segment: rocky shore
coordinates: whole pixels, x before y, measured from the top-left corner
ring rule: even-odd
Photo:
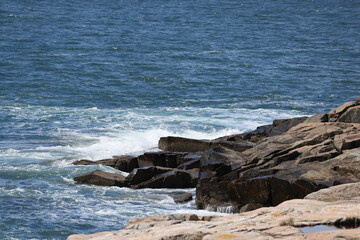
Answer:
[[[157,147],[163,151],[145,153],[139,156],[113,156],[113,158],[96,161],[80,160],[72,163],[76,165],[101,164],[113,167],[121,171],[130,173],[126,176],[119,174],[102,172],[98,170],[76,177],[75,182],[86,184],[126,187],[137,189],[144,188],[196,188],[196,205],[198,209],[210,209],[217,211],[226,208],[237,214],[224,217],[201,217],[194,215],[169,215],[131,220],[125,229],[115,232],[86,235],[73,235],[67,239],[228,239],[331,239],[335,239],[341,235],[343,239],[360,239],[360,229],[322,231],[314,233],[305,233],[299,228],[306,226],[325,225],[358,227],[358,220],[360,216],[360,186],[356,183],[360,181],[360,98],[353,102],[349,102],[329,112],[308,117],[274,120],[272,125],[261,126],[251,132],[223,137],[211,140],[198,140],[170,136],[161,138]],[[178,199],[185,201],[189,198],[179,196]]]

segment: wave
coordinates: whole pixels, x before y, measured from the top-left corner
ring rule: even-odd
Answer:
[[[182,108],[174,107],[168,107],[149,109],[140,108],[132,109],[110,109],[51,107],[24,105],[0,106],[0,110],[6,110],[12,115],[11,120],[12,127],[5,130],[6,138],[0,138],[1,143],[9,149],[0,149],[0,160],[6,157],[10,159],[23,158],[25,162],[43,161],[53,161],[67,164],[75,159],[84,159],[95,160],[124,154],[139,155],[146,151],[157,151],[157,141],[164,136],[177,136],[201,139],[212,139],[217,137],[239,133],[255,129],[258,125],[270,124],[275,118],[288,118],[303,115],[301,112],[276,109],[216,108],[207,107],[203,108],[186,107]]]

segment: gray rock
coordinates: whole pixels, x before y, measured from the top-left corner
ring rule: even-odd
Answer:
[[[126,178],[130,185],[132,186],[145,182],[149,180],[157,175],[162,174],[166,172],[168,172],[172,170],[171,168],[158,167],[152,166],[148,166],[146,167],[138,168],[133,170]]]
[[[74,178],[74,180],[78,183],[95,185],[104,186],[110,186],[127,187],[128,185],[126,180],[124,176],[120,174],[114,173],[104,172],[100,170],[97,170],[90,172]]]
[[[339,122],[354,123],[360,123],[360,106],[353,106],[355,107],[351,107],[339,117],[337,121]]]
[[[327,122],[328,120],[328,116],[327,114],[323,114],[319,113],[321,114],[316,114],[310,117],[303,122],[304,123],[314,123]]]
[[[183,170],[173,170],[155,176],[152,178],[144,182],[142,182],[136,185],[133,185],[130,187],[138,189],[145,188],[191,188],[195,187],[196,183],[194,185],[193,176],[190,172]]]
[[[173,198],[175,203],[181,203],[191,201],[193,199],[192,194],[193,193],[186,193],[182,194],[179,194],[174,196]]]
[[[169,137],[164,137],[160,138],[158,145],[158,148],[165,151],[178,152],[202,152],[208,150],[210,147],[210,142],[207,140],[200,140],[184,138],[180,137],[168,136]]]

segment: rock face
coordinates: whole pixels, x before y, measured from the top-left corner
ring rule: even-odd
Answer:
[[[82,175],[74,178],[77,183],[95,185],[104,186],[108,186],[129,187],[134,189],[149,188],[193,188],[196,186],[198,177],[198,169],[187,171],[161,167],[147,166],[149,167],[144,167],[135,169],[126,177],[120,174],[104,172],[100,170],[96,170]]]
[[[320,225],[335,225],[341,222],[345,223],[344,219],[354,219],[350,221],[360,221],[354,214],[360,213],[360,200],[355,200],[334,202],[324,202],[313,200],[297,199],[284,202],[276,207],[261,208],[250,212],[220,217],[202,217],[192,214],[176,214],[134,219],[130,220],[125,229],[111,232],[105,232],[86,235],[72,235],[67,240],[89,240],[94,239],[123,240],[151,239],[155,240],[166,239],[197,239],[201,240],[224,239],[241,239],[270,240],[274,239],[291,240],[296,239],[301,240],[330,239],[342,239],[347,240],[360,239],[360,229],[340,229],[332,231],[325,231],[310,233],[304,233],[301,231],[302,227]]]
[[[210,147],[210,142],[207,140],[200,140],[192,139],[177,137],[170,136],[168,137],[164,137],[160,138],[158,145],[158,148],[165,151],[180,152],[201,152],[209,149]]]
[[[160,151],[161,152],[149,152],[137,157],[123,155],[125,156],[115,156],[111,159],[107,159],[95,161],[85,160],[81,160],[73,162],[74,165],[89,165],[100,164],[112,167],[119,170],[130,173],[126,178],[119,174],[106,173],[99,170],[82,175],[73,179],[78,183],[106,186],[113,186],[128,187],[136,189],[143,188],[193,188],[197,186],[199,168],[201,155],[194,153]],[[115,177],[116,176],[124,178],[121,182],[115,181],[110,181],[111,177],[109,176]]]
[[[308,118],[299,118],[284,120],[276,120],[271,127],[265,127],[260,131],[256,131],[240,135],[234,135],[222,138],[219,140],[231,140],[235,142],[254,139],[253,147],[245,150],[231,147],[230,145],[214,147],[204,152],[200,165],[199,183],[197,187],[196,204],[198,208],[209,208],[216,209],[220,206],[234,206],[234,211],[239,211],[248,204],[260,206],[274,206],[286,200],[296,198],[303,198],[308,194],[317,190],[335,185],[360,181],[360,128],[358,110],[360,101],[346,103],[340,107],[333,110],[326,114],[318,114]]]

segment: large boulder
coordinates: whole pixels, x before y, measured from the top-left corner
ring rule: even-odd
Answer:
[[[328,117],[328,121],[330,122],[334,122],[338,121],[338,120],[341,116],[343,114],[351,107],[355,106],[357,104],[354,102],[347,102],[340,106],[334,109],[333,109],[327,113]]]
[[[304,198],[307,194],[318,190],[322,187],[307,181],[301,180],[297,180],[292,182],[275,177],[268,176],[270,177],[264,177],[252,179],[246,181],[236,180],[230,182],[227,186],[231,201],[239,204],[239,206],[243,206],[250,203],[255,203],[259,204],[263,206],[275,206],[287,200],[297,198]]]
[[[339,122],[356,123],[360,123],[360,106],[355,106],[348,108],[348,110],[341,115],[338,119],[337,121]]]
[[[114,168],[125,172],[130,172],[134,169],[139,167],[138,164],[138,158],[133,156],[127,155],[122,155],[118,156],[113,156],[116,162]]]
[[[75,161],[71,164],[75,165],[103,165],[112,167],[118,170],[126,172],[130,172],[134,169],[138,167],[138,161],[137,157],[132,156],[128,155],[123,155],[119,156],[112,156],[114,157],[109,159],[95,160],[97,161],[88,160],[84,159]]]
[[[114,173],[104,172],[100,170],[97,170],[90,172],[74,178],[74,180],[78,183],[95,185],[102,186],[111,186],[125,187],[129,186],[124,176],[120,174]]]

